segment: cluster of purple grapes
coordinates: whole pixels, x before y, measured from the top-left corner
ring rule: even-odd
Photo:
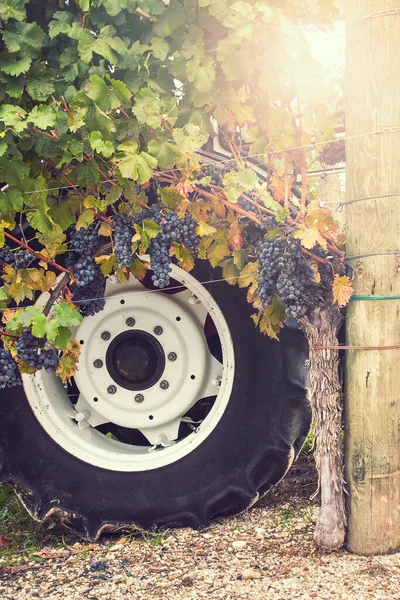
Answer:
[[[9,350],[5,350],[4,348],[0,348],[0,388],[12,387],[17,385],[21,385],[22,382],[19,373],[16,361],[13,358]]]
[[[33,369],[38,370],[43,368],[48,372],[55,372],[59,363],[59,358],[56,352],[52,349],[45,349],[46,339],[33,336],[31,329],[27,328],[22,333],[16,344],[17,358],[24,362],[28,363]]]
[[[70,237],[70,252],[66,262],[66,266],[74,269],[74,275],[76,282],[72,284],[70,289],[73,296],[73,301],[77,303],[81,314],[84,316],[92,316],[104,309],[105,304],[104,295],[106,280],[99,266],[95,262],[92,255],[103,242],[104,238],[98,235],[97,226],[99,222],[95,221],[87,229],[81,228],[77,230],[73,230]]]
[[[196,232],[197,222],[187,213],[183,218],[179,218],[173,211],[167,211],[161,204],[155,203],[148,210],[139,212],[135,217],[124,215],[116,215],[113,219],[115,250],[119,268],[125,267],[129,268],[134,260],[134,256],[132,252],[132,238],[135,224],[143,226],[143,220],[152,220],[161,227],[161,231],[151,240],[149,247],[150,262],[153,273],[152,280],[156,287],[163,288],[169,284],[169,274],[171,270],[169,252],[172,242],[183,243],[196,256],[199,238]]]
[[[256,248],[257,258],[259,264],[258,279],[259,284],[258,293],[261,300],[261,309],[265,308],[271,304],[276,294],[278,294],[285,307],[286,315],[291,318],[298,318],[313,302],[313,292],[315,288],[315,283],[313,279],[314,272],[310,264],[304,259],[299,241],[292,238],[287,240],[280,236],[266,238],[259,242]]]
[[[27,268],[34,258],[35,258],[33,253],[27,250],[21,248],[16,250],[11,249],[9,246],[5,245],[0,249],[0,261],[11,266],[16,269],[22,269]]]
[[[341,139],[326,144],[322,150],[319,155],[319,161],[324,164],[331,166],[340,163],[345,162],[346,158],[345,140]]]

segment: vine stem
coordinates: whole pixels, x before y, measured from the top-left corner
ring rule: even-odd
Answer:
[[[250,213],[239,206],[231,203],[228,201],[222,198],[218,195],[212,194],[194,186],[193,190],[202,195],[213,200],[219,201],[232,210],[248,218],[257,224],[262,225],[262,221],[257,218]]]
[[[57,135],[48,133],[42,130],[38,129],[34,127],[30,127],[30,130],[35,133],[45,136],[55,141],[59,140]]]
[[[40,253],[36,252],[30,246],[19,240],[4,230],[4,235],[15,243],[19,246],[29,251],[37,258],[43,261],[52,266],[58,270],[68,274],[72,276],[71,272],[57,263],[47,258]]]
[[[65,111],[67,114],[69,118],[73,119],[73,115],[72,114],[64,97],[65,96],[61,96],[61,97]]]
[[[9,333],[2,329],[0,329],[0,337],[8,337],[16,339],[18,339],[19,336],[12,334]]]
[[[324,259],[323,258],[316,255],[310,251],[302,247],[302,251],[305,255],[309,256],[318,263],[331,266],[331,264],[328,260]]]
[[[95,213],[95,217],[101,220],[111,226],[112,225],[112,221],[100,213]]]
[[[69,274],[65,273],[60,280],[51,293],[49,299],[46,303],[45,307],[43,309],[43,314],[47,317],[54,303],[58,298],[63,289],[68,283],[70,279]]]

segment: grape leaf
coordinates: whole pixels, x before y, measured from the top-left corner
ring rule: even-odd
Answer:
[[[173,241],[172,248],[172,254],[176,257],[178,261],[178,265],[185,270],[188,271],[192,270],[194,266],[194,260],[193,256],[189,250],[188,250],[184,244],[180,244]]]
[[[257,282],[257,276],[259,267],[258,263],[254,262],[250,262],[241,270],[240,274],[239,287],[243,288]]]
[[[0,57],[0,70],[9,75],[18,76],[28,71],[30,67],[33,59],[29,56],[23,56],[17,60],[15,57],[7,52],[3,51]]]
[[[234,263],[234,258],[228,259],[219,264],[222,268],[222,277],[231,285],[235,285],[238,281],[240,271]]]
[[[196,232],[199,237],[204,237],[202,236],[210,235],[217,231],[216,228],[209,224],[203,221],[199,221],[198,225],[196,229]]]
[[[40,129],[45,130],[50,127],[52,128],[56,125],[58,111],[56,107],[52,105],[48,106],[42,105],[36,105],[29,114],[27,118],[28,122],[30,122]]]
[[[251,169],[242,168],[238,171],[232,170],[225,174],[223,179],[224,191],[225,195],[230,202],[237,203],[240,196],[244,191],[255,189],[258,185],[258,178],[255,172]]]
[[[71,327],[78,326],[81,322],[83,317],[79,312],[74,306],[70,304],[60,303],[61,304],[56,304],[53,308],[54,319],[56,319],[60,326]]]
[[[143,183],[149,180],[153,174],[153,170],[157,165],[157,160],[145,152],[137,153],[138,146],[136,142],[132,141],[118,146],[119,153],[116,155],[117,165],[122,176],[137,181],[139,183]]]
[[[149,267],[148,263],[143,261],[138,258],[135,258],[130,268],[131,273],[136,279],[141,280],[143,279]]]
[[[284,307],[279,299],[274,299],[271,305],[262,311],[251,316],[255,324],[255,325],[259,327],[261,333],[273,339],[279,340],[278,335],[283,326],[286,317]]]
[[[118,261],[114,253],[110,255],[103,255],[95,257],[95,262],[100,265],[101,270],[104,276],[108,276],[109,275],[118,268]]]
[[[337,303],[340,308],[345,307],[348,303],[354,291],[351,280],[348,276],[341,276],[341,277],[337,274],[335,274],[334,281],[332,285],[333,299],[333,304]]]
[[[60,326],[57,331],[57,334],[54,340],[54,344],[57,349],[61,350],[65,349],[65,348],[70,340],[72,335],[71,330],[67,327]]]
[[[68,381],[76,374],[77,370],[77,364],[81,350],[80,344],[75,339],[71,339],[67,344],[63,351],[61,358],[60,358],[58,366],[56,370],[56,374],[64,383]]]
[[[3,104],[0,108],[0,121],[2,121],[6,127],[11,127],[18,132],[22,132],[26,126],[25,118],[27,113],[23,108],[9,104]]]
[[[173,136],[176,142],[178,148],[180,152],[186,153],[190,153],[195,152],[201,148],[206,142],[208,138],[208,134],[200,129],[200,127],[192,123],[188,123],[186,126],[181,129],[174,129]]]
[[[321,234],[319,229],[314,225],[310,227],[304,224],[299,224],[293,236],[294,237],[300,240],[303,247],[308,249],[312,249],[318,243],[322,248],[327,249],[327,242]]]

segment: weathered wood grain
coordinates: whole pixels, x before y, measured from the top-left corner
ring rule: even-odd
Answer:
[[[367,555],[391,552],[400,548],[400,350],[365,351],[352,350],[347,352],[345,413],[346,475],[349,490],[348,549],[353,552]],[[346,133],[348,137],[400,126],[400,14],[348,21],[347,26],[346,47],[346,94],[347,100]],[[400,132],[384,132],[348,140],[347,146],[347,199],[381,194],[400,193]],[[400,250],[400,197],[364,201],[346,206],[347,255]],[[352,345],[387,345],[400,343],[400,300],[352,302],[347,313],[347,344]],[[400,255],[366,257],[353,264],[355,271],[354,285],[356,294],[394,295],[400,293]],[[398,7],[398,0],[347,0],[347,19]]]

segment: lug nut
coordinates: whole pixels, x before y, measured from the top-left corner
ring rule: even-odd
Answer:
[[[101,368],[103,365],[103,361],[100,359],[96,359],[93,363],[94,367],[97,368]]]
[[[107,392],[110,394],[115,394],[117,391],[117,387],[115,385],[111,385],[107,388]]]
[[[160,388],[164,390],[168,389],[169,385],[168,381],[164,380],[163,379],[160,383]]]
[[[142,403],[144,400],[144,396],[141,394],[136,394],[134,400],[135,398],[135,402],[140,403]]]
[[[168,360],[173,361],[175,361],[177,358],[177,354],[174,352],[170,352],[167,356]]]
[[[163,328],[160,326],[155,326],[153,330],[154,334],[157,335],[161,335],[163,332]]]
[[[132,317],[130,317],[126,319],[126,324],[128,327],[132,327],[134,326],[136,322],[134,318]]]
[[[105,331],[101,333],[101,338],[106,341],[110,339],[111,338],[111,334],[107,331]]]
[[[189,302],[191,305],[195,305],[201,302],[200,301],[195,295],[194,295],[193,295],[189,298]]]

